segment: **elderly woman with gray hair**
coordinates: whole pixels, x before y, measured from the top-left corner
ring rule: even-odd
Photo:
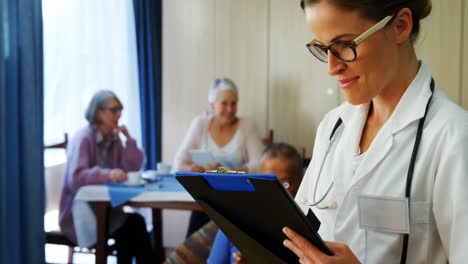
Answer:
[[[208,94],[208,99],[211,109],[211,113],[207,115],[203,114],[194,118],[186,135],[175,156],[174,165],[175,170],[182,171],[204,172],[205,170],[217,168],[222,163],[230,169],[241,170],[251,172],[257,172],[260,166],[260,159],[264,149],[260,137],[257,132],[254,125],[246,119],[237,116],[238,89],[232,80],[227,78],[220,78],[213,81]],[[206,168],[192,162],[190,150],[202,150],[211,152],[215,159],[220,163],[213,164],[209,164]],[[201,227],[209,220],[207,216],[199,212],[193,212],[191,218],[187,236]]]
[[[87,108],[85,116],[89,124],[77,132],[69,144],[67,150],[67,165],[60,206],[60,227],[67,237],[73,241],[77,242],[77,237],[73,220],[77,218],[73,216],[72,207],[74,198],[79,188],[85,185],[96,184],[104,184],[110,181],[115,182],[122,182],[127,180],[126,172],[138,170],[141,168],[144,158],[142,150],[138,148],[136,142],[130,135],[126,127],[118,124],[123,107],[121,102],[112,91],[102,90],[94,94]],[[140,215],[124,213],[121,208],[113,208],[111,214],[109,228],[109,236],[115,239],[116,243],[118,263],[132,263],[132,257],[136,257],[138,263],[154,263],[154,258],[149,237],[144,220]],[[125,146],[118,136],[121,132],[126,138]]]

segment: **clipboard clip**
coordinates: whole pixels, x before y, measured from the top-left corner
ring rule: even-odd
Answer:
[[[212,170],[206,170],[205,173],[214,173],[231,174],[245,174],[245,171],[228,170],[230,169],[223,167],[218,167],[218,169]]]

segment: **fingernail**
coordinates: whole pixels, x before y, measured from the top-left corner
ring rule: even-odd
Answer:
[[[287,227],[283,227],[282,232],[287,235],[289,234],[289,229]]]
[[[284,246],[288,247],[290,244],[289,240],[284,240],[283,243]]]

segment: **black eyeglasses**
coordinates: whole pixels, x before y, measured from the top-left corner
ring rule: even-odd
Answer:
[[[323,62],[328,63],[328,50],[337,58],[345,62],[351,62],[355,60],[357,56],[356,49],[357,46],[374,33],[386,26],[393,16],[387,16],[352,41],[340,41],[334,42],[327,46],[314,39],[306,45],[309,51],[318,59]]]
[[[107,110],[113,113],[114,114],[120,113],[123,109],[123,107],[117,106],[115,107],[104,107],[100,108],[103,110]]]

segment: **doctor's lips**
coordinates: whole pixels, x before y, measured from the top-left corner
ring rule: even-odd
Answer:
[[[346,89],[353,85],[359,78],[359,76],[351,78],[350,78],[338,80],[339,85],[342,89]]]

